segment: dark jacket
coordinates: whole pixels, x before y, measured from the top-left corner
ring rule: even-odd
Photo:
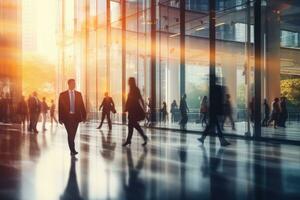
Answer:
[[[28,104],[29,112],[30,113],[34,114],[32,113],[39,114],[41,111],[41,103],[39,99],[34,97],[30,97],[28,100]]]
[[[144,104],[144,102],[140,92],[139,88],[135,87],[137,88],[132,89],[128,94],[128,96],[125,107],[125,112],[128,112],[128,119],[132,121],[138,121],[142,120],[145,116],[145,113],[143,108]],[[140,101],[141,101],[143,105],[142,106],[140,105]]]
[[[59,121],[63,123],[65,123],[69,120],[70,108],[70,103],[69,92],[68,90],[66,91],[61,93],[59,97],[59,105],[58,109],[59,113]],[[75,111],[74,115],[77,122],[81,122],[86,120],[86,111],[81,93],[77,91],[75,91]]]
[[[102,102],[99,109],[100,111],[102,107],[102,111],[106,113],[110,113],[109,112],[114,110],[115,108],[113,100],[111,97],[105,97]]]

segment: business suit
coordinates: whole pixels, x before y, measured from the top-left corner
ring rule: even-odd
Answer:
[[[36,97],[33,96],[28,99],[29,117],[30,118],[29,131],[35,131],[37,134],[37,125],[38,121],[41,111],[41,104],[40,100]]]
[[[100,111],[102,108],[102,115],[100,124],[98,128],[100,129],[101,128],[104,121],[105,117],[107,118],[108,124],[110,131],[112,128],[112,124],[110,116],[110,112],[114,110],[115,108],[115,106],[112,98],[110,97],[105,97],[102,102],[99,108]]]
[[[76,152],[75,148],[75,144],[74,141],[79,123],[86,120],[86,111],[81,93],[77,91],[73,90],[68,90],[66,91],[61,93],[59,97],[59,122],[64,124],[68,134],[68,143],[71,153],[75,153]]]

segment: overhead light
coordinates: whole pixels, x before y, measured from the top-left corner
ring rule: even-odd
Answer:
[[[223,22],[221,23],[219,23],[214,26],[216,27],[226,24]]]
[[[196,29],[196,31],[200,31],[206,29],[206,27],[200,27]]]
[[[180,35],[180,33],[178,33],[168,36],[171,38],[176,37]]]

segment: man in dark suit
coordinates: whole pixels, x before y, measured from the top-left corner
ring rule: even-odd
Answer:
[[[86,111],[81,93],[77,91],[75,91],[76,84],[74,79],[70,79],[69,81],[68,79],[68,90],[61,93],[59,97],[59,123],[64,124],[68,134],[68,143],[70,151],[72,156],[78,154],[78,153],[75,149],[75,144],[74,142],[78,126],[80,122],[85,122],[86,120]]]
[[[101,129],[103,123],[106,116],[108,122],[109,128],[110,131],[112,128],[112,124],[110,116],[110,112],[114,112],[115,114],[115,107],[112,97],[108,96],[108,92],[105,92],[105,96],[100,106],[99,110],[103,109],[102,110],[102,115],[101,122],[97,129]]]
[[[30,121],[28,129],[28,131],[33,131],[34,133],[38,133],[37,129],[37,125],[41,111],[41,103],[37,96],[37,92],[33,92],[32,94],[33,95],[29,97],[28,101],[29,115]]]

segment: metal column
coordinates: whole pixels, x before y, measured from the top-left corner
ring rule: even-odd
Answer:
[[[180,0],[180,96],[182,97],[185,92],[185,17],[186,5],[186,1],[184,0]]]
[[[255,73],[254,71],[255,79],[255,87],[255,113],[254,118],[255,116],[254,125],[254,138],[257,139],[261,136],[261,79],[262,59],[262,49],[261,24],[261,0],[256,0],[254,3],[254,41],[255,61]]]
[[[150,91],[151,97],[151,103],[150,107],[151,113],[151,121],[154,122],[156,121],[156,0],[151,0],[151,8],[150,6],[151,14],[151,61],[150,65],[151,69],[150,75],[151,93]]]
[[[126,2],[125,0],[121,0],[121,11],[122,29],[122,107],[123,111],[125,109],[126,97]],[[126,116],[124,112],[122,115],[122,122],[125,123],[126,123]]]
[[[216,4],[215,0],[210,0],[209,3],[209,47],[210,51],[209,58],[210,65],[209,66],[209,91],[210,99],[209,97],[210,105],[210,110],[209,115],[210,119],[214,119],[216,113],[214,109],[215,107],[213,98],[215,95],[216,74],[215,64],[216,62],[216,42],[215,44],[216,36],[216,31],[215,27],[216,21],[216,13],[215,8],[216,10]]]

